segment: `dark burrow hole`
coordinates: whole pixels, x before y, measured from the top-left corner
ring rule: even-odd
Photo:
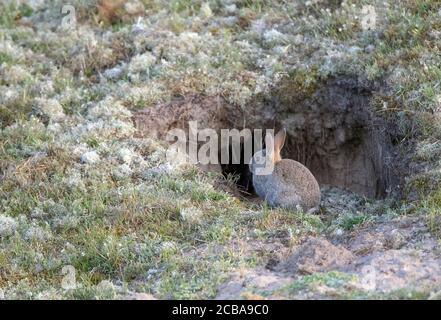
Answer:
[[[231,145],[228,152],[229,156],[229,164],[221,164],[222,174],[227,178],[233,180],[236,186],[241,193],[246,196],[251,196],[255,195],[255,194],[252,182],[252,175],[249,169],[248,162],[244,161],[245,155],[244,148],[244,144],[243,139],[240,144],[240,163],[233,163],[232,158],[232,150]],[[258,151],[253,149],[253,153]],[[219,160],[221,157],[219,153]],[[254,141],[254,134],[253,139]]]
[[[394,126],[371,112],[369,107],[371,91],[359,88],[355,80],[333,80],[318,89],[306,98],[298,99],[294,93],[287,98],[278,93],[268,100],[262,99],[240,115],[232,114],[233,122],[236,128],[246,118],[247,128],[276,129],[287,128],[287,140],[282,151],[282,157],[296,160],[308,167],[322,186],[335,186],[371,198],[381,199],[391,196],[400,196],[399,186],[401,181],[400,170],[404,164],[398,157],[397,147],[394,143],[397,139],[394,132]],[[253,194],[252,179],[247,163],[221,165],[224,176],[236,175],[236,186],[246,194]]]

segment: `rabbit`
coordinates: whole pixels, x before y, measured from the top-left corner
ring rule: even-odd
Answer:
[[[321,199],[320,188],[318,182],[308,168],[296,161],[289,159],[281,159],[280,153],[285,141],[287,131],[283,129],[278,132],[274,138],[273,149],[266,159],[268,150],[264,149],[259,151],[254,154],[250,162],[250,170],[252,174],[253,185],[256,193],[261,198],[267,201],[270,207],[282,207],[288,209],[303,210],[311,213],[317,210]],[[257,174],[256,170],[267,165],[266,161],[272,161],[273,167],[273,171],[268,175]]]

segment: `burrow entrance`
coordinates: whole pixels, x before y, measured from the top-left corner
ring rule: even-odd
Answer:
[[[322,186],[326,185],[339,187],[370,198],[381,198],[398,195],[401,177],[398,168],[404,165],[398,158],[394,125],[373,114],[370,107],[371,90],[359,86],[357,81],[351,79],[337,80],[329,81],[306,97],[296,92],[280,92],[287,87],[277,89],[269,99],[262,99],[243,111],[242,115],[234,115],[230,119],[240,119],[232,124],[237,128],[242,120],[250,128],[286,128],[288,136],[281,156],[298,161],[308,167]],[[236,173],[239,177],[237,181],[240,187],[252,193],[252,186],[247,164],[223,166],[223,173],[228,174]]]
[[[398,156],[394,126],[371,112],[370,104],[371,90],[360,86],[356,80],[348,79],[334,79],[327,82],[306,95],[302,92],[289,91],[286,86],[282,86],[267,97],[259,97],[245,108],[239,108],[229,105],[223,98],[203,97],[193,97],[181,98],[166,104],[147,109],[135,116],[135,123],[144,127],[143,132],[161,137],[170,129],[174,127],[187,128],[188,121],[197,120],[201,129],[209,127],[219,131],[224,128],[275,129],[286,128],[288,136],[282,153],[282,157],[296,160],[307,166],[315,176],[321,186],[328,185],[342,188],[370,198],[383,198],[400,194],[399,186],[402,178],[399,169],[404,167]],[[253,193],[251,177],[247,163],[230,164],[215,168],[226,176],[235,175],[238,188],[249,193]]]

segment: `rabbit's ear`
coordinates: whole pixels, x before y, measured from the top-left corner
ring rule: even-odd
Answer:
[[[281,154],[280,154],[285,142],[286,134],[286,129],[284,128],[277,133],[274,139],[274,161],[276,162],[281,160]]]

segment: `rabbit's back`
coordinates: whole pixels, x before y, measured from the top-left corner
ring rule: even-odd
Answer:
[[[268,199],[274,206],[293,207],[300,205],[303,209],[307,210],[318,206],[320,202],[320,189],[317,181],[308,168],[296,161],[289,159],[283,159],[276,163],[274,169],[272,176],[272,188],[273,192],[270,192]]]

